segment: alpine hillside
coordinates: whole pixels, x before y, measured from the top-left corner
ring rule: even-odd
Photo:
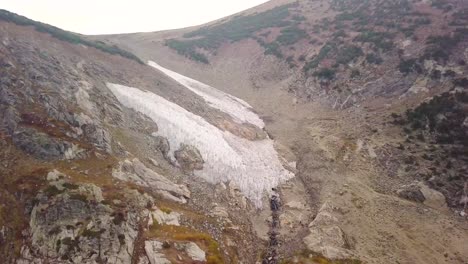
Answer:
[[[468,259],[468,29],[468,2],[461,0],[273,0],[248,10],[204,25],[170,31],[94,36],[76,34],[0,9],[0,258],[5,263],[37,264],[56,263],[119,263],[123,264],[208,263],[444,263],[466,264]]]

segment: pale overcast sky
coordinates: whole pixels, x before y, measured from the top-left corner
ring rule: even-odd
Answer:
[[[67,30],[85,34],[104,34],[138,32],[153,31],[186,27],[201,24],[239,12],[268,1],[266,0],[150,0],[81,0],[76,1],[62,0],[0,0],[0,9],[5,9],[33,19],[53,25]]]

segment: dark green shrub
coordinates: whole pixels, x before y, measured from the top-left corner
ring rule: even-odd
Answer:
[[[356,69],[354,69],[351,71],[350,78],[354,78],[360,76],[360,71]]]
[[[324,45],[319,52],[320,53],[311,60],[312,61],[307,62],[303,69],[306,72],[317,67],[323,59],[325,59],[330,52],[336,48],[336,44],[332,43],[328,43]]]
[[[393,39],[394,35],[394,34],[387,32],[366,31],[354,38],[353,41],[368,43],[373,43],[375,48],[379,48],[385,51],[391,50],[394,46],[392,39]]]
[[[414,59],[411,59],[403,60],[399,63],[398,68],[401,73],[408,74],[412,72],[422,73],[423,69],[418,60],[413,58]]]
[[[258,39],[257,38],[257,42],[265,49],[264,54],[267,55],[271,55],[275,56],[280,59],[283,58],[283,54],[281,53],[279,44],[277,42],[267,43],[262,40]]]
[[[433,70],[430,75],[431,79],[437,80],[441,78],[442,75],[440,70]]]
[[[450,77],[452,78],[456,76],[456,72],[455,72],[452,70],[448,70],[446,71],[445,71],[443,75],[445,76],[443,77]]]
[[[300,40],[308,37],[308,35],[305,31],[301,29],[296,26],[291,26],[285,28],[281,30],[281,34],[277,37],[276,41],[284,45],[290,45],[294,44]]]
[[[468,88],[468,79],[466,77],[462,78],[453,80],[453,84],[456,86],[465,87],[463,88]]]
[[[352,61],[353,61],[364,54],[361,48],[357,46],[351,45],[339,49],[337,56],[336,61],[339,64],[347,64]]]
[[[332,69],[328,68],[322,68],[313,73],[313,75],[321,79],[331,80],[335,78],[336,71]]]
[[[374,53],[371,53],[366,55],[366,61],[371,64],[381,64],[383,61],[383,59],[378,55]]]
[[[171,48],[175,50],[181,55],[185,56],[195,61],[197,61],[203,63],[208,64],[209,62],[208,58],[203,54],[196,51],[196,45],[191,41],[181,41],[174,39],[170,39],[165,42],[166,45]]]

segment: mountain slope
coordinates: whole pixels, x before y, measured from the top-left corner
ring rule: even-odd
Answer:
[[[155,60],[164,67],[219,88],[248,102],[263,118],[270,136],[288,148],[297,159],[297,178],[303,187],[292,186],[302,196],[306,195],[306,207],[294,212],[296,217],[310,208],[319,219],[322,211],[335,217],[339,222],[314,224],[313,217],[305,221],[311,226],[305,228],[288,221],[289,211],[283,214],[283,224],[288,223],[291,234],[282,233],[282,252],[291,252],[302,242],[312,251],[333,252],[325,247],[350,249],[360,259],[374,263],[463,263],[467,252],[461,248],[467,237],[462,226],[466,225],[466,145],[463,140],[468,134],[466,127],[467,108],[463,100],[466,94],[467,50],[467,4],[463,1],[351,1],[272,1],[247,11],[198,27],[162,32],[104,36],[97,37],[100,41],[119,44],[146,60]],[[322,233],[323,228],[337,230],[336,225],[343,231],[349,242],[342,244]],[[459,225],[454,233],[447,232],[453,219]],[[317,243],[311,237],[327,237],[326,242]],[[441,252],[455,250],[446,257]],[[291,196],[283,195],[287,204]],[[331,236],[342,237],[338,231]],[[441,138],[455,138],[445,142]],[[331,205],[336,211],[326,209]],[[449,246],[444,241],[453,241]]]
[[[0,82],[1,188],[0,194],[1,256],[4,263],[144,263],[204,261],[218,263],[255,260],[264,247],[251,247],[260,240],[250,233],[252,215],[266,203],[271,189],[294,175],[283,167],[288,162],[282,161],[262,128],[263,122],[246,103],[215,90],[210,96],[220,104],[212,106],[201,96],[164,74],[131,58],[96,48],[88,39],[78,42],[57,38],[57,34],[71,36],[76,35],[53,28],[53,32],[34,26],[37,22],[2,11],[9,18],[0,20],[1,42],[0,46],[1,78]],[[254,177],[264,176],[264,181],[251,182]],[[253,149],[263,149],[253,154],[248,153]]]
[[[82,36],[2,11],[0,18],[0,134],[1,138],[0,255],[6,263],[416,263],[465,263],[467,258],[466,184],[466,66],[467,54],[465,2],[461,1],[356,1],[352,0],[306,1],[275,0],[233,16],[198,27],[162,32],[104,36]]]

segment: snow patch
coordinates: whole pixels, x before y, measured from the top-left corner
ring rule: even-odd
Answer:
[[[210,86],[165,68],[150,60],[147,64],[157,69],[173,79],[182,85],[203,98],[211,106],[231,116],[238,121],[250,123],[260,128],[264,128],[264,122],[259,116],[250,110],[252,107],[246,102],[238,98],[223,92]]]
[[[203,171],[195,171],[195,175],[200,177],[213,184],[231,181],[237,185],[243,194],[253,202],[257,207],[261,207],[261,200],[264,193],[268,193],[279,184],[295,176],[283,167],[273,146],[273,141],[269,139],[253,141],[238,137],[227,131],[223,131],[212,125],[204,119],[169,101],[151,92],[117,84],[107,83],[108,87],[122,104],[127,107],[143,113],[157,123],[159,128],[158,134],[169,139],[171,149],[169,155],[173,159],[174,150],[179,148],[180,144],[189,144],[198,148],[205,162]]]

